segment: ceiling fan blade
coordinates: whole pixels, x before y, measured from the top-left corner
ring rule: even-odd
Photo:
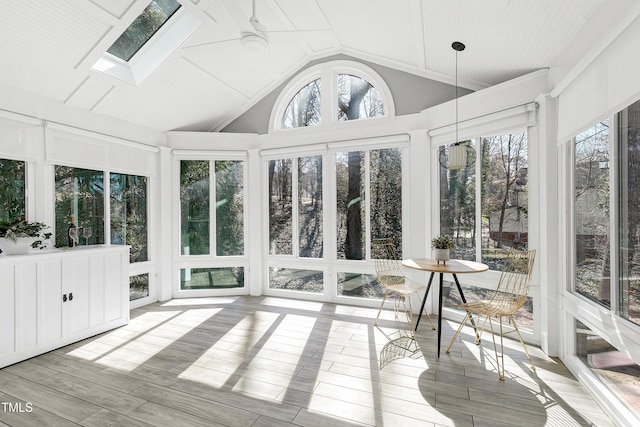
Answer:
[[[275,43],[279,41],[285,42],[289,42],[297,40],[310,41],[321,40],[329,38],[334,39],[335,37],[331,30],[276,30],[274,31],[266,31],[264,32],[269,39]]]
[[[235,38],[231,39],[219,40],[210,42],[202,43],[190,46],[186,46],[181,49],[188,51],[196,51],[205,49],[209,49],[215,46],[223,46],[228,45],[226,46],[236,45],[240,46],[240,38]]]

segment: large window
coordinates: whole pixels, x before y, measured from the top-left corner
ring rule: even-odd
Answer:
[[[181,255],[194,255],[209,254],[210,234],[210,162],[205,160],[182,160],[180,164],[180,189],[181,211]]]
[[[301,157],[290,159],[280,159],[270,160],[268,164],[269,202],[269,253],[273,255],[294,255],[303,258],[323,258],[323,220],[322,155]]]
[[[59,247],[68,246],[70,242],[68,231],[72,220],[78,231],[79,245],[98,244],[105,244],[104,225],[104,175],[102,171],[75,168],[64,166],[55,166],[55,245]],[[88,239],[83,237],[83,230],[86,237],[86,230],[91,229],[91,235]]]
[[[216,256],[238,256],[244,254],[244,193],[243,162],[219,160],[214,162],[215,174],[215,197],[216,203],[215,207],[216,251]]]
[[[440,176],[441,207],[440,212],[440,233],[452,235],[456,244],[453,257],[471,260],[477,260],[476,248],[481,247],[480,260],[494,270],[502,270],[502,260],[509,248],[528,249],[528,193],[527,189],[528,169],[528,155],[527,132],[521,132],[481,138],[463,143],[474,147],[478,151],[476,167],[469,167],[458,170],[452,170],[441,167]],[[476,200],[476,185],[480,185],[480,200]]]
[[[25,172],[25,162],[5,159],[0,159],[0,187],[3,191],[0,191],[0,222],[11,222],[17,219],[25,218],[26,211]]]
[[[575,263],[575,291],[582,295],[605,306],[610,306],[610,268],[609,253],[610,249],[609,210],[609,121],[605,120],[577,135],[574,141],[574,184],[575,210],[574,221],[576,254]]]
[[[638,394],[637,378],[640,371],[636,341],[640,320],[640,191],[640,100],[611,117],[600,120],[571,139],[568,152],[573,163],[571,180],[573,193],[572,207],[573,233],[573,275],[567,298],[571,313],[575,319],[575,354],[607,389],[617,396],[631,413],[637,416],[640,406],[636,403]]]
[[[621,112],[618,116],[619,166],[619,245],[620,249],[619,264],[619,282],[617,289],[619,296],[619,312],[622,317],[640,325],[640,181],[640,100]]]
[[[274,289],[319,294],[327,291],[325,284],[337,282],[337,295],[364,298],[380,298],[384,291],[363,262],[371,260],[370,242],[375,238],[392,237],[398,253],[402,254],[403,148],[396,147],[334,152],[335,172],[327,184],[335,193],[335,204],[326,218],[335,219],[334,227],[336,240],[331,243],[332,259],[325,259],[325,207],[323,193],[323,155],[314,155],[268,160],[266,164],[268,172],[268,214],[269,244],[268,277],[269,289]],[[328,278],[325,265],[337,262],[341,265],[336,270],[336,277]]]
[[[486,263],[491,270],[501,271],[506,254],[512,248],[526,250],[528,246],[528,149],[527,131],[505,134],[478,138],[461,142],[474,148],[476,152],[476,161],[474,166],[456,170],[440,167],[440,233],[452,235],[456,246],[451,257]],[[533,300],[530,296],[515,317],[519,329],[533,330]],[[462,284],[466,298],[470,300],[486,299],[493,292],[482,287]],[[446,305],[461,304],[456,286],[444,289]]]
[[[147,204],[147,177],[112,173],[110,173],[110,206],[111,244],[123,244],[130,245],[130,263],[148,261]],[[93,236],[92,232],[86,233],[86,226],[82,231],[86,238],[87,245],[91,243]]]
[[[337,259],[356,260],[371,259],[371,254],[367,252],[367,238],[371,239],[388,237],[392,238],[398,254],[402,254],[402,148],[387,148],[374,150],[342,152],[336,154],[337,238]]]
[[[181,255],[189,255],[239,256],[244,254],[244,162],[236,160],[181,160],[180,165],[181,229]],[[213,254],[210,248],[215,248]],[[211,200],[215,201],[212,206]]]
[[[244,276],[245,268],[236,264],[240,262],[230,257],[238,257],[244,255],[245,249],[244,188],[245,162],[241,160],[180,160],[180,233],[181,237],[180,254],[184,256],[202,256],[196,267],[191,260],[188,267],[179,268],[180,291],[218,290],[232,288],[243,288],[245,284]]]

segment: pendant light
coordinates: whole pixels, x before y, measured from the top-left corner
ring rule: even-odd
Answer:
[[[453,42],[452,47],[456,52],[455,79],[455,111],[456,115],[455,120],[455,143],[446,147],[440,152],[439,161],[442,167],[452,170],[458,170],[473,166],[475,159],[475,152],[473,148],[467,144],[460,143],[458,135],[458,52],[465,50],[465,45],[460,42]]]

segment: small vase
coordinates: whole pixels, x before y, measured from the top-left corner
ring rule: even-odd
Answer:
[[[444,249],[434,248],[434,257],[438,264],[442,261],[444,265],[450,258],[450,249]]]
[[[0,238],[0,248],[4,254],[9,255],[15,255],[24,254],[28,253],[31,248],[33,243],[37,239],[32,237],[18,237],[16,242],[14,242],[5,238]]]

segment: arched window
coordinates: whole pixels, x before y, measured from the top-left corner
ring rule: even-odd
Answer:
[[[376,117],[380,117],[384,115],[384,104],[376,88],[364,79],[360,77],[348,74],[340,74],[337,76],[338,122],[357,119],[366,119]]]
[[[289,103],[282,118],[282,128],[285,129],[319,125],[321,123],[320,108],[320,101],[321,79],[316,79],[299,90]]]
[[[278,98],[271,116],[271,130],[280,130],[309,127],[325,127],[339,125],[343,122],[351,122],[364,119],[379,118],[392,116],[395,112],[390,91],[384,81],[369,67],[353,61],[333,61],[314,66],[305,70],[289,82]]]

